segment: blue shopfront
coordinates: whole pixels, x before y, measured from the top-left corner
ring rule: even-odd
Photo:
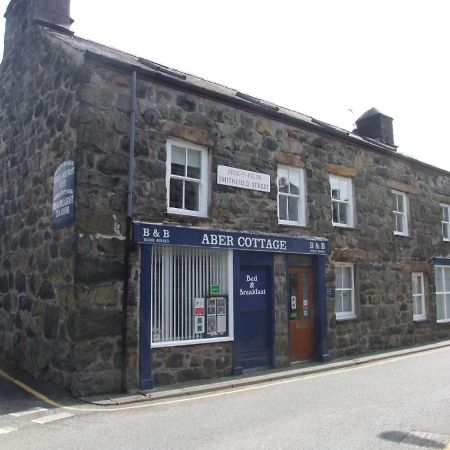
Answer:
[[[141,389],[151,389],[154,384],[155,367],[153,353],[173,348],[194,348],[191,346],[228,346],[231,350],[229,373],[236,374],[246,371],[277,367],[279,363],[279,340],[289,341],[290,354],[289,363],[297,359],[299,345],[312,351],[308,357],[322,361],[328,359],[326,291],[325,270],[329,248],[327,239],[279,235],[246,233],[136,222],[132,225],[134,242],[140,246],[141,260],[139,326],[139,384]],[[286,268],[283,277],[275,269],[275,262]]]

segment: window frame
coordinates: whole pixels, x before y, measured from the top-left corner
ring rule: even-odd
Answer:
[[[355,269],[353,263],[345,263],[335,262],[333,264],[335,268],[335,309],[336,321],[340,321],[354,319],[358,316],[356,315],[355,294]],[[336,312],[337,291],[351,291],[351,311],[340,312]],[[337,274],[336,267],[345,268],[350,268],[351,272],[351,280],[352,284],[351,288],[338,288],[336,283],[337,279]]]
[[[284,165],[278,165],[277,170],[277,209],[278,223],[283,225],[300,226],[306,226],[306,194],[305,171],[303,168],[296,167]],[[279,180],[280,178],[279,173],[280,169],[286,170],[289,176],[291,172],[296,172],[299,176],[299,183],[300,193],[299,195],[288,193],[280,192],[279,187]],[[280,196],[291,198],[298,198],[298,219],[297,221],[285,219],[280,219]]]
[[[447,311],[446,296],[450,296],[450,286],[445,286],[445,281],[444,270],[450,270],[450,266],[446,265],[434,265],[435,287],[436,311],[436,323],[450,323],[450,311]],[[445,319],[438,319],[437,314],[438,293],[444,295],[444,303]],[[442,269],[442,273],[443,277],[442,282],[444,289],[445,290],[437,292],[437,269]]]
[[[412,290],[413,312],[413,321],[419,321],[426,320],[427,316],[425,306],[425,287],[424,276],[423,272],[412,272]],[[414,280],[416,278],[420,279],[421,293],[415,293],[414,290],[415,283]],[[416,298],[420,296],[420,302],[422,310],[421,314],[416,314]]]
[[[166,141],[166,202],[167,212],[169,213],[181,215],[201,217],[207,217],[208,213],[208,182],[209,178],[208,169],[208,149],[202,146],[178,139],[171,138]],[[170,182],[172,178],[192,181],[199,184],[199,211],[182,208],[170,207]],[[171,174],[172,150],[173,145],[200,152],[201,156],[200,170],[201,172],[200,179],[194,179],[187,176],[175,175]]]
[[[352,178],[345,177],[332,174],[329,174],[330,191],[331,205],[331,217],[333,226],[337,227],[350,228],[354,228],[355,224],[355,218],[354,213],[355,209],[354,200],[353,186],[353,182]],[[333,199],[332,190],[332,178],[340,183],[344,181],[347,185],[347,187],[349,194],[349,201],[346,201],[338,199]],[[335,222],[333,218],[333,209],[334,203],[343,204],[348,205],[348,210],[347,215],[348,223]]]
[[[409,236],[409,200],[407,194],[403,192],[392,189],[390,193],[402,197],[405,211],[404,212],[396,210],[398,202],[394,205],[392,205],[392,212],[394,216],[394,235],[403,236]],[[397,226],[396,215],[401,215],[403,227],[404,231],[403,232],[396,230]]]
[[[226,250],[222,249],[221,252],[227,252],[226,256],[228,268],[228,279],[226,287],[228,291],[228,302],[227,306],[228,310],[228,335],[220,337],[201,338],[193,339],[184,339],[168,341],[153,341],[153,325],[154,327],[153,308],[152,311],[152,316],[150,319],[151,330],[150,341],[151,348],[156,348],[173,347],[191,345],[203,344],[234,341],[234,312],[233,308],[234,304],[233,297],[233,275],[234,271],[233,264],[233,250]],[[151,280],[150,282],[153,286],[153,268],[151,268]],[[198,247],[188,247],[191,249],[198,250]],[[154,302],[153,293],[152,295],[152,306]],[[212,249],[203,249],[209,251]]]
[[[440,203],[441,211],[441,229],[442,237],[443,241],[448,242],[450,241],[450,205],[442,203]],[[445,221],[443,215],[443,209],[446,208],[447,210],[447,215],[448,221]],[[445,226],[447,229],[447,238],[445,237],[444,228]]]

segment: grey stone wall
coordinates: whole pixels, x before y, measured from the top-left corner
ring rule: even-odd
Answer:
[[[180,346],[161,348],[156,348],[152,350],[152,372],[154,379],[156,385],[163,385],[200,379],[214,378],[226,376],[231,374],[232,362],[232,342],[222,342],[213,344],[205,343],[200,345]]]
[[[332,137],[318,135],[252,112],[184,92],[139,76],[137,92],[138,99],[134,197],[134,218],[139,220],[245,231],[328,237],[333,249],[327,270],[329,287],[334,285],[333,261],[355,263],[357,319],[336,322],[333,299],[328,299],[330,353],[333,357],[412,344],[450,337],[450,324],[437,324],[431,258],[450,255],[450,244],[441,241],[439,201],[450,203],[450,175],[416,163]],[[128,154],[131,74],[94,61],[35,28],[27,37],[20,35],[21,52],[8,54],[0,71],[0,169],[0,353],[13,359],[37,376],[52,378],[78,394],[116,390],[120,387],[121,307]],[[166,213],[166,141],[171,136],[208,147],[211,161],[209,212],[207,218],[183,217]],[[228,343],[153,349],[156,383],[226,375],[231,371],[232,345]],[[308,221],[306,228],[278,225],[276,175],[278,163],[306,169]],[[55,233],[50,224],[53,170],[65,159],[75,159],[77,181],[76,204],[76,227]],[[357,221],[353,230],[332,227],[329,173],[343,173],[353,178]],[[128,385],[131,390],[137,387],[140,257],[138,248],[133,248],[128,323]],[[286,261],[284,255],[275,256],[276,361],[278,366],[288,365]],[[270,174],[272,184],[270,193],[250,191],[215,184],[219,164]],[[411,211],[411,237],[394,236],[390,188],[408,191]],[[412,322],[411,273],[419,268],[426,273],[428,321],[419,323]]]
[[[61,161],[73,158],[75,136],[66,119],[74,104],[75,95],[74,78],[77,72],[72,56],[51,43],[36,29],[20,29],[15,35],[11,29],[0,71],[0,223],[0,357],[15,362],[37,376],[51,378],[62,384],[68,384],[73,370],[69,361],[73,348],[67,320],[71,309],[75,308],[75,297],[73,287],[73,273],[75,242],[73,233],[69,230],[54,232],[51,226],[53,172]],[[10,47],[15,40],[17,47]]]
[[[449,337],[450,324],[436,324],[433,272],[430,264],[432,256],[450,256],[450,245],[441,239],[439,201],[450,202],[450,179],[447,173],[431,169],[407,159],[397,157],[395,153],[378,151],[292,127],[248,112],[141,80],[139,84],[139,101],[138,140],[141,153],[137,156],[136,197],[136,216],[142,220],[248,231],[273,232],[296,235],[324,236],[330,239],[332,252],[328,269],[328,286],[334,286],[333,262],[351,262],[355,263],[357,316],[356,320],[335,322],[334,300],[328,298],[330,352],[333,357],[395,347]],[[165,198],[165,144],[168,137],[176,137],[209,147],[211,161],[209,218],[181,217],[166,213]],[[306,170],[308,214],[307,227],[290,227],[277,224],[276,179],[277,163],[302,167]],[[330,173],[351,177],[353,181],[356,210],[356,226],[350,230],[332,226],[329,178]],[[216,169],[219,164],[227,165],[270,174],[273,188],[269,194],[216,185]],[[410,207],[410,237],[395,236],[390,189],[402,190],[408,194]],[[425,271],[427,284],[426,300],[428,320],[420,323],[412,322],[411,271]],[[278,300],[283,297],[283,270],[277,262],[277,359],[280,366],[287,362],[285,335],[288,324],[281,322],[287,306]]]

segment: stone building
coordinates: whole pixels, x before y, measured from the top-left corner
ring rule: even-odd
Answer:
[[[70,30],[70,0],[11,0],[6,13],[5,49],[0,74],[0,355],[40,378],[51,379],[77,395],[126,389],[133,390],[193,379],[219,377],[267,367],[281,367],[311,359],[320,360],[450,338],[450,173],[396,152],[391,118],[372,108],[357,121],[357,129],[350,132],[222,86],[77,37]]]

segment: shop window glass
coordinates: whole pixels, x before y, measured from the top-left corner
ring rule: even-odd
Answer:
[[[187,343],[214,338],[224,338],[229,336],[230,323],[229,286],[229,252],[225,250],[206,249],[170,246],[153,246],[152,256],[152,345],[159,346]],[[212,285],[221,292],[211,294]]]

